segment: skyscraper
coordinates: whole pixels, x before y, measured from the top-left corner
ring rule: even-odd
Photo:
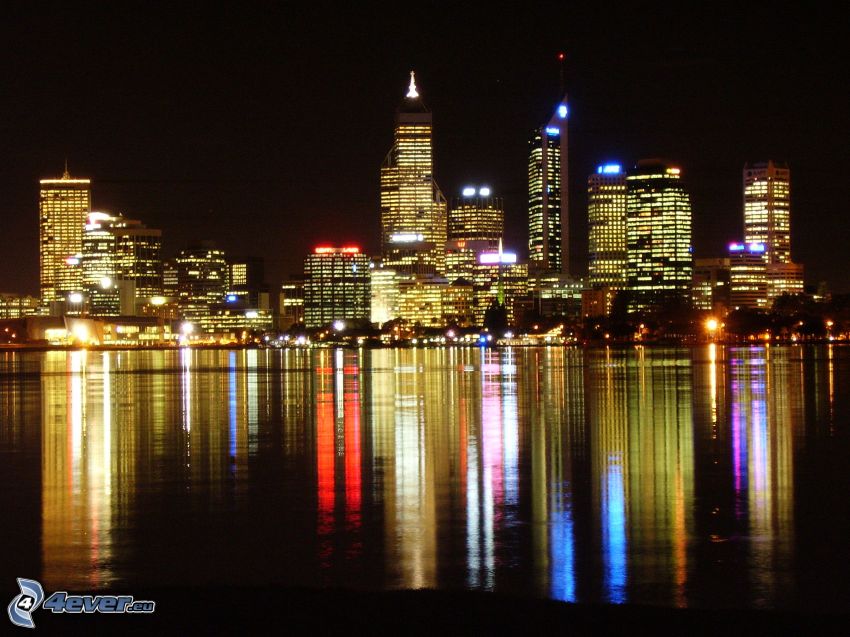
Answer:
[[[538,271],[567,272],[569,268],[568,241],[568,164],[567,121],[568,109],[565,95],[547,124],[534,131],[529,143],[529,266]]]
[[[744,240],[745,244],[762,243],[765,247],[765,256],[768,264],[791,262],[790,235],[790,171],[786,165],[770,161],[744,166],[743,175],[744,207]]]
[[[88,295],[90,312],[96,316],[135,315],[137,307],[162,293],[161,230],[146,228],[140,221],[102,212],[92,212],[87,215],[82,244],[82,288]]]
[[[627,225],[627,279],[631,297],[630,305],[632,309],[642,309],[671,300],[689,298],[692,279],[692,221],[690,199],[683,185],[679,168],[657,159],[641,160],[626,177],[627,193],[626,205]]]
[[[229,275],[224,251],[216,248],[212,242],[204,241],[181,251],[174,261],[176,265],[177,291],[178,300],[182,313],[188,320],[192,321],[210,315],[211,306],[223,304]]]
[[[81,289],[81,271],[82,237],[87,215],[91,206],[90,179],[72,179],[66,167],[61,179],[40,179],[39,211],[40,215],[40,286],[42,303],[46,305],[52,302],[66,300],[67,294]]]
[[[765,245],[764,259],[766,263],[767,280],[766,305],[770,305],[775,298],[785,293],[794,294],[803,292],[803,265],[792,262],[791,254],[790,211],[790,170],[786,164],[770,161],[744,165],[743,173],[744,225],[744,240],[746,244],[757,243]]]
[[[623,289],[626,282],[627,250],[626,241],[626,177],[619,164],[607,164],[598,167],[596,172],[588,177],[588,250],[589,264],[588,283],[592,286],[608,286],[618,289]]]
[[[765,308],[767,304],[767,280],[765,259],[766,245],[762,243],[755,243],[745,244],[736,242],[729,245],[730,275],[730,304],[732,309],[749,308]]]
[[[433,177],[432,115],[423,102],[416,87],[414,74],[412,71],[408,91],[396,113],[394,142],[382,165],[380,173],[380,196],[382,235],[382,253],[385,266],[409,273],[429,275],[442,274],[444,267],[444,253],[447,234],[447,202]]]
[[[490,187],[479,187],[467,186],[462,191],[462,196],[453,199],[452,205],[448,218],[448,240],[453,241],[457,240],[466,241],[489,241],[495,248],[503,237],[504,227],[504,210],[501,198],[493,197]]]
[[[359,247],[353,246],[338,248],[321,246],[314,249],[313,253],[306,257],[304,265],[304,320],[307,328],[321,327],[342,320],[370,321],[370,261],[367,255],[362,254]]]

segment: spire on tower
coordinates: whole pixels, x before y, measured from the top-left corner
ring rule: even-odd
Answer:
[[[68,160],[66,155],[64,167],[63,179],[70,179],[70,174],[68,168]]]
[[[411,70],[410,75],[410,82],[408,91],[406,95],[407,98],[412,98],[414,99],[419,97],[419,92],[418,94],[415,79],[415,72]]]
[[[562,97],[565,93],[564,65],[565,61],[565,52],[558,52],[557,58],[559,63],[560,87],[560,94]]]

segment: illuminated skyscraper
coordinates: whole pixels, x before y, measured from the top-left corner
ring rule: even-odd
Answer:
[[[631,309],[643,309],[675,298],[689,299],[692,280],[692,221],[690,199],[682,184],[680,169],[659,160],[643,160],[627,175],[627,281],[631,296]]]
[[[803,293],[803,265],[792,262],[790,228],[790,170],[786,165],[771,161],[744,166],[743,174],[744,206],[744,239],[747,244],[758,243],[765,245],[765,259],[767,266],[767,279],[766,306],[770,305],[775,298],[785,293],[794,294]]]
[[[370,321],[370,261],[368,256],[361,253],[359,247],[317,247],[304,261],[304,321],[307,328],[324,327],[339,320]]]
[[[412,71],[409,89],[396,114],[394,143],[383,163],[380,175],[381,195],[382,253],[385,266],[401,271],[424,275],[442,274],[444,267],[444,252],[447,235],[447,202],[433,178],[432,116],[418,93]]]
[[[146,228],[140,221],[102,212],[92,212],[87,215],[82,244],[82,288],[88,296],[90,313],[103,316],[134,315],[137,307],[162,293],[161,230]]]
[[[626,177],[619,164],[606,164],[598,167],[597,171],[588,178],[588,232],[589,268],[588,281],[591,286],[600,286],[604,285],[619,289],[624,288],[626,281],[627,249],[626,242]]]
[[[211,242],[202,242],[181,251],[174,261],[177,272],[177,297],[183,315],[190,321],[209,315],[211,306],[223,304],[229,275],[224,251],[216,248]]]
[[[40,223],[40,286],[42,303],[46,305],[55,301],[65,301],[69,292],[80,290],[82,282],[80,264],[82,249],[82,237],[86,218],[91,206],[90,179],[71,179],[67,166],[61,179],[40,179],[40,197],[39,201]]]
[[[765,255],[768,264],[791,262],[790,233],[790,171],[786,165],[770,161],[745,166],[743,172],[744,204],[744,243],[764,243],[766,250]]]
[[[528,174],[529,178],[529,264],[534,270],[565,272],[569,269],[568,246],[568,163],[567,122],[568,108],[565,95],[548,123],[535,131],[530,141]]]
[[[489,187],[480,187],[466,186],[462,192],[462,196],[453,200],[448,219],[448,240],[453,241],[489,241],[492,247],[496,247],[503,237],[504,225],[504,210],[501,198],[493,197]]]
[[[767,301],[766,246],[762,243],[733,243],[729,245],[730,277],[730,304],[732,309],[748,308],[753,309],[767,307]]]

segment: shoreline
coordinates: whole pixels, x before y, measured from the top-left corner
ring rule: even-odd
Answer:
[[[181,351],[185,349],[230,351],[237,350],[306,351],[316,349],[346,349],[355,350],[366,349],[370,350],[387,349],[483,349],[534,348],[570,348],[590,350],[603,349],[623,349],[638,346],[663,349],[675,348],[690,349],[713,344],[725,347],[753,347],[762,346],[787,347],[811,345],[830,345],[843,346],[850,345],[850,341],[821,339],[802,341],[737,341],[721,340],[698,342],[662,342],[620,341],[604,343],[493,343],[482,345],[472,343],[442,344],[394,344],[390,345],[378,344],[324,343],[307,346],[281,347],[271,347],[254,344],[194,344],[185,346],[175,345],[105,345],[65,346],[34,344],[0,344],[0,352],[99,351]]]

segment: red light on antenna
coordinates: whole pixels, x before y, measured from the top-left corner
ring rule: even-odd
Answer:
[[[558,55],[558,59],[559,61],[563,61],[565,59],[565,55],[563,52],[559,52]]]

